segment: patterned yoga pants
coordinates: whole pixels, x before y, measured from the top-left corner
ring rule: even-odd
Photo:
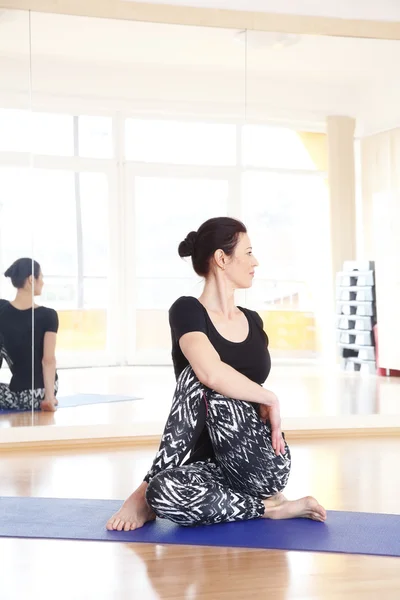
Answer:
[[[149,505],[158,517],[167,519],[181,525],[188,526],[236,521],[262,517],[265,509],[262,500],[277,494],[285,488],[289,476],[291,464],[290,451],[286,443],[284,456],[276,456],[272,446],[270,426],[262,421],[251,403],[230,399],[210,390],[200,383],[189,365],[178,379],[171,410],[155,460],[144,480],[149,483],[146,496]],[[183,465],[185,459],[193,448],[202,431],[206,425],[213,448],[216,461],[209,460]]]
[[[0,410],[11,411],[28,411],[32,410],[32,396],[33,398],[33,410],[40,410],[40,406],[45,397],[45,388],[40,388],[34,389],[32,394],[32,390],[25,390],[17,392],[11,391],[8,385],[0,382]],[[58,388],[58,381],[55,384],[55,395],[57,394]]]

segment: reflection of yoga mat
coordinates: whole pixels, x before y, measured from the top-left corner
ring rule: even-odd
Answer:
[[[114,395],[88,394],[77,394],[75,395],[67,396],[58,398],[59,406],[58,404],[58,409],[63,408],[73,407],[94,404],[117,402],[121,402],[137,400],[140,398],[132,396]]]
[[[143,398],[132,396],[91,394],[77,394],[69,396],[61,397],[57,398],[59,402],[58,409],[63,408],[75,407],[79,406],[105,403],[122,402],[138,400]],[[21,412],[29,412],[31,411],[11,410],[0,410],[0,414],[7,414]]]
[[[0,537],[43,538],[77,540],[134,542],[187,545],[234,547],[362,554],[390,556],[400,556],[400,515],[342,512],[331,511],[325,524],[302,519],[280,521],[260,520],[190,528],[179,527],[166,521],[159,520],[133,532],[108,532],[104,527],[108,519],[121,505],[120,501],[104,500],[49,499],[36,498],[4,497],[0,499]]]

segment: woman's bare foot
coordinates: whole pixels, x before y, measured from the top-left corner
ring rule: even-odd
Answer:
[[[266,507],[270,508],[271,507],[278,506],[283,503],[287,502],[287,498],[281,493],[279,493],[275,495],[270,497],[266,500],[265,499],[264,504],[267,503]]]
[[[283,495],[283,500],[279,502],[277,498],[273,497],[263,501],[265,508],[264,518],[277,519],[275,520],[298,518],[306,518],[322,522],[326,521],[326,510],[318,503],[316,499],[310,496],[293,501],[287,501]]]
[[[124,503],[120,510],[107,521],[106,528],[110,531],[131,531],[140,528],[147,522],[155,519],[156,515],[148,505],[144,493],[140,492],[140,487],[139,490],[135,491]]]
[[[43,400],[40,405],[40,409],[43,411],[55,412],[57,409],[57,407],[58,401]]]

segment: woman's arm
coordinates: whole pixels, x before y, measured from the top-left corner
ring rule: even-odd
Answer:
[[[285,452],[285,446],[281,431],[280,407],[277,396],[272,392],[262,387],[223,362],[205,334],[198,332],[190,332],[182,336],[179,341],[181,349],[191,366],[200,382],[224,396],[234,399],[256,403],[269,407],[268,414],[271,425],[272,435],[272,445],[277,455]]]
[[[7,365],[11,372],[12,366],[12,362],[6,350],[1,334],[0,335],[0,368],[1,368],[3,361],[4,358],[7,364]]]
[[[46,331],[44,338],[44,347],[42,363],[45,392],[45,401],[53,402],[55,399],[54,391],[56,372],[56,358],[55,354],[57,333]]]
[[[192,332],[184,334],[180,339],[179,342],[181,349],[194,371],[199,381],[209,388],[229,398],[261,404],[269,406],[274,406],[279,403],[276,395],[272,392],[267,390],[240,373],[222,361],[217,352],[205,334],[198,332]]]

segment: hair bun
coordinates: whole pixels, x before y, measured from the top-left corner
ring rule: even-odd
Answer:
[[[179,244],[178,251],[180,257],[187,257],[192,256],[194,251],[194,247],[197,237],[197,232],[191,231],[181,243]]]
[[[7,278],[12,278],[13,276],[15,271],[14,264],[13,264],[5,271],[4,276]]]

